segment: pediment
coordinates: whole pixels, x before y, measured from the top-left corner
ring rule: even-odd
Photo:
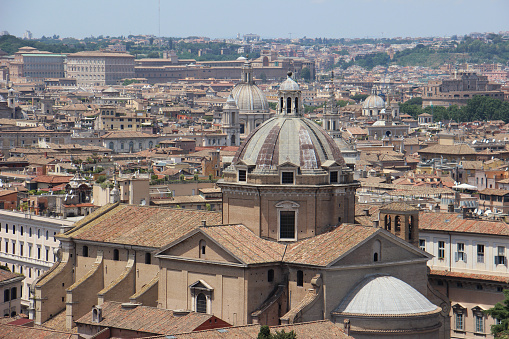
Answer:
[[[190,289],[201,290],[212,292],[214,289],[204,281],[203,280],[199,280],[194,283],[190,285],[189,286]]]
[[[386,264],[391,262],[395,262],[430,259],[430,255],[416,247],[397,237],[384,230],[380,229],[380,231],[360,243],[338,258],[331,266],[345,266]],[[380,248],[377,257],[377,262],[374,257],[377,248]]]
[[[179,239],[167,246],[156,255],[161,259],[186,260],[210,262],[230,264],[243,264],[240,260],[230,253],[218,242],[211,238],[206,234],[198,229]],[[202,253],[201,245],[205,245],[205,254]]]

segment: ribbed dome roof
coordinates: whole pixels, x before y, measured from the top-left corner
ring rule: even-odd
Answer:
[[[292,72],[289,72],[286,80],[280,84],[279,90],[285,91],[289,91],[300,90],[300,88],[297,82],[294,81],[291,77]]]
[[[363,108],[376,108],[381,109],[385,107],[385,103],[383,99],[379,96],[375,94],[372,94],[366,98],[363,104]]]
[[[356,314],[385,315],[400,315],[422,313],[432,312],[438,309],[437,305],[432,304],[429,300],[411,286],[401,280],[391,276],[377,275],[372,275],[363,280],[361,283],[351,290],[334,312]]]
[[[269,107],[267,99],[263,92],[260,89],[260,88],[253,83],[238,83],[234,88],[231,93],[231,94],[235,100],[240,112],[269,112]]]
[[[238,150],[233,160],[234,164],[242,160],[248,163],[256,164],[257,169],[275,169],[275,167],[286,162],[290,162],[304,169],[320,169],[322,165],[329,160],[335,161],[340,164],[344,164],[344,160],[338,147],[334,141],[326,132],[313,122],[305,118],[284,116],[279,116],[270,119],[252,132]]]

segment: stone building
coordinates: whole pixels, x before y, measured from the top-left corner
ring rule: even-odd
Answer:
[[[239,148],[231,164],[224,172],[224,179],[217,183],[223,191],[223,213],[161,208],[113,203],[105,206],[77,223],[74,229],[58,237],[62,243],[60,261],[34,285],[34,306],[31,311],[36,323],[41,324],[54,317],[65,317],[68,329],[95,306],[111,301],[139,303],[160,308],[211,314],[233,325],[259,324],[276,325],[329,319],[343,328],[345,315],[351,320],[350,333],[362,333],[371,337],[398,335],[402,338],[440,338],[441,308],[430,303],[426,298],[430,293],[427,283],[427,262],[431,256],[410,243],[379,227],[354,225],[355,191],[359,185],[346,165],[338,147],[329,135],[315,123],[302,117],[303,113],[299,86],[290,76],[280,85],[278,114],[258,127]],[[381,291],[402,290],[394,302],[387,298],[378,298],[374,308],[369,305],[349,302],[370,293],[371,280]],[[399,310],[404,297],[408,298],[408,307]],[[342,305],[352,305],[353,313]],[[375,314],[382,307],[385,314]],[[367,324],[365,318],[374,319]]]
[[[20,274],[13,273],[3,269],[0,269],[0,310],[1,314],[5,317],[13,317],[22,312],[21,303],[21,297],[22,287],[24,276]]]
[[[30,302],[30,296],[29,289],[31,284],[42,274],[51,268],[56,260],[54,252],[59,246],[59,242],[55,237],[55,235],[71,228],[73,222],[66,220],[54,218],[31,215],[19,212],[0,210],[0,264],[5,265],[13,272],[24,274],[25,278],[18,290],[18,301],[23,311],[27,310]],[[19,307],[16,312],[20,313]]]
[[[95,86],[114,85],[120,83],[122,79],[130,78],[134,78],[134,56],[127,53],[88,51],[73,53],[67,55],[67,67],[66,71],[67,77],[76,79],[78,86]]]
[[[445,80],[435,80],[429,81],[427,85],[423,87],[423,92],[422,97],[423,101],[422,106],[424,108],[428,106],[442,106],[447,107],[453,105],[463,106],[467,104],[467,101],[477,95],[492,97],[500,100],[504,100],[504,93],[501,89],[501,84],[489,83],[487,76],[478,75],[474,72],[465,71],[455,74],[453,78]]]
[[[26,46],[19,49],[14,55],[14,60],[9,63],[10,79],[15,82],[20,81],[30,81],[41,80],[45,78],[65,78],[65,64],[66,56],[63,54],[57,54],[44,51],[40,51],[32,47]]]

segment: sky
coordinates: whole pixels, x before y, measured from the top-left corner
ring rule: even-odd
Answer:
[[[249,1],[235,0],[81,0],[0,0],[0,30],[21,37],[26,30],[30,30],[35,38],[57,35],[61,37],[119,36],[133,34],[151,34],[172,37],[203,36],[213,38],[232,38],[239,34],[255,33],[264,38],[299,38],[306,37],[345,38],[418,37],[462,35],[474,32],[490,32],[509,31],[509,0],[259,0]]]

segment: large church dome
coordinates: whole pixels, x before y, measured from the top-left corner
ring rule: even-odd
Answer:
[[[232,90],[231,94],[235,100],[240,113],[258,113],[269,112],[269,107],[267,99],[263,92],[260,89],[254,82],[252,67],[250,62],[247,59],[242,68],[242,79]]]
[[[252,83],[238,83],[234,88],[231,93],[236,102],[238,108],[240,112],[254,112],[252,113],[261,112],[269,112],[269,107],[268,102],[264,94],[256,84]]]
[[[278,166],[284,163],[289,162],[306,170],[319,169],[328,161],[332,161],[344,165],[344,161],[339,148],[331,137],[321,128],[316,124],[308,119],[292,116],[279,115],[269,120],[251,133],[236,153],[233,163],[241,161],[255,165],[257,169],[274,169]]]
[[[382,109],[385,107],[385,103],[382,97],[378,96],[376,92],[376,88],[373,86],[371,95],[366,98],[363,104],[363,109]]]

